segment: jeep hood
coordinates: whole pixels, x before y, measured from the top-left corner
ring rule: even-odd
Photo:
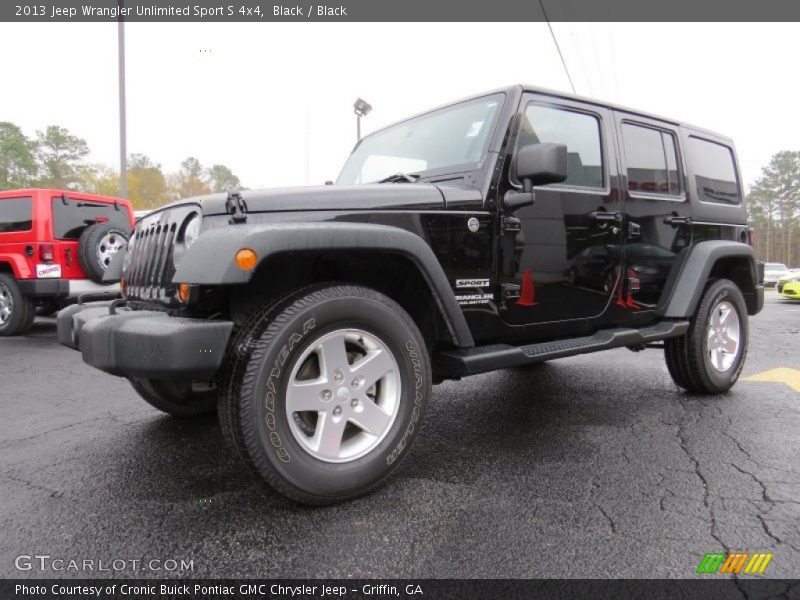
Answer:
[[[349,186],[320,186],[249,190],[239,192],[246,205],[248,213],[303,211],[420,209],[441,209],[445,207],[445,191],[434,185],[422,183],[417,184],[388,183],[384,184],[368,184]],[[180,200],[165,207],[191,203],[200,203],[204,216],[227,214],[226,205],[228,197],[226,192]],[[457,190],[459,196],[463,196],[465,190]],[[474,194],[479,198],[480,194],[475,190]]]

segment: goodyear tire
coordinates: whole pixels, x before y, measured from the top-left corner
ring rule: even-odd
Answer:
[[[114,255],[122,248],[126,246],[129,237],[127,232],[109,222],[91,224],[84,230],[79,239],[78,254],[80,266],[89,278],[96,283],[102,283],[104,273]]]
[[[668,369],[675,383],[690,392],[705,394],[718,394],[729,390],[738,379],[745,362],[748,346],[749,328],[746,306],[739,288],[731,280],[719,279],[709,283],[699,303],[688,332],[684,336],[665,340],[665,356]]]
[[[397,303],[372,289],[346,285],[327,285],[297,293],[263,308],[248,320],[231,345],[219,406],[223,434],[231,448],[247,466],[265,478],[277,492],[298,502],[316,505],[330,504],[365,494],[383,482],[406,455],[419,430],[431,389],[430,365],[424,340],[414,322]]]
[[[5,273],[0,273],[0,336],[13,336],[25,334],[32,326],[35,316],[35,306],[29,298],[23,295],[13,276]]]
[[[141,398],[157,409],[172,416],[183,418],[193,417],[211,413],[216,410],[217,402],[217,392],[215,388],[207,386],[200,386],[189,381],[156,380],[142,379],[128,379],[132,386]]]

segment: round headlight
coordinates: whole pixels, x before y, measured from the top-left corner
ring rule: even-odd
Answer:
[[[135,242],[137,236],[135,230],[129,238],[123,259],[122,268],[122,272],[125,273],[130,265],[132,259],[132,255]]]
[[[182,240],[185,247],[189,248],[196,240],[200,233],[201,225],[201,220],[198,214],[194,213],[189,219],[189,220],[184,227],[183,238]]]

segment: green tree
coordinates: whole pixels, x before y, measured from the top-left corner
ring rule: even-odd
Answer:
[[[212,189],[206,180],[206,175],[199,160],[193,157],[189,157],[181,163],[181,167],[179,172],[169,177],[170,189],[171,195],[173,199],[180,199],[212,193]]]
[[[781,151],[774,155],[767,166],[763,168],[761,175],[753,185],[748,196],[748,205],[752,222],[756,231],[759,255],[762,260],[783,262],[791,265],[800,258],[800,246],[796,230],[800,216],[800,151]]]
[[[109,166],[100,164],[80,165],[78,169],[80,177],[80,182],[79,187],[81,191],[103,195],[116,196],[119,194],[119,173]]]
[[[9,122],[0,122],[0,189],[10,189],[28,187],[36,176],[37,168],[35,157],[35,143],[28,139],[17,125]]]
[[[141,154],[133,154],[129,157],[127,178],[129,198],[135,209],[154,209],[168,202],[170,197],[166,179],[162,172],[160,164],[154,163],[148,156]]]
[[[73,135],[65,128],[51,125],[43,132],[37,130],[37,158],[39,163],[40,173],[39,184],[44,187],[59,188],[72,188],[81,181],[78,167],[82,159],[90,152],[85,140]]]
[[[210,181],[211,186],[214,192],[229,192],[242,188],[241,183],[238,177],[233,173],[231,169],[224,165],[216,164],[209,168],[207,172],[207,176]]]

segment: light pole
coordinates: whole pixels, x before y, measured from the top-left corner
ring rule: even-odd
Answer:
[[[119,91],[119,118],[120,140],[120,195],[123,199],[128,197],[127,180],[127,159],[126,136],[126,100],[125,77],[125,42],[124,21],[121,15],[118,18],[118,69]],[[124,4],[124,0],[118,0],[118,6],[121,10]]]
[[[355,115],[357,116],[357,141],[360,141],[361,137],[361,118],[366,116],[372,110],[372,106],[364,100],[358,97],[353,106]]]

